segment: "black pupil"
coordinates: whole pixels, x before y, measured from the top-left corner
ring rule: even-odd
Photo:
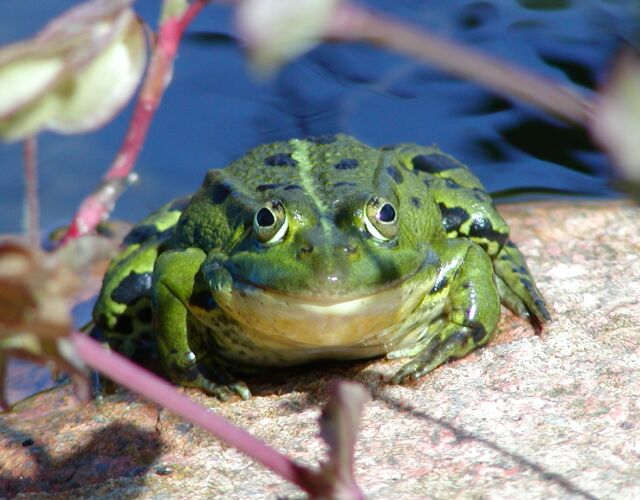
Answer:
[[[259,227],[268,227],[272,226],[275,222],[275,218],[272,212],[268,208],[264,207],[257,212],[256,217],[256,221]]]
[[[377,218],[380,222],[389,223],[394,221],[396,217],[396,212],[394,207],[390,203],[386,203],[378,210]]]

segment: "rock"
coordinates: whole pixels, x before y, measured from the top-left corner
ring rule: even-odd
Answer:
[[[531,269],[552,309],[554,320],[539,337],[526,322],[505,312],[497,338],[487,347],[443,367],[410,386],[386,386],[381,378],[392,374],[403,361],[379,361],[306,367],[273,376],[269,382],[249,379],[254,398],[221,403],[196,391],[187,391],[194,398],[304,464],[315,464],[324,457],[324,446],[318,436],[317,417],[326,398],[327,383],[336,378],[361,381],[374,397],[365,409],[355,459],[358,482],[369,498],[546,498],[640,498],[640,209],[628,203],[599,204],[553,203],[505,206],[501,209],[513,229],[513,237],[527,257]],[[0,496],[63,498],[94,496],[160,498],[257,498],[301,495],[300,491],[202,431],[123,390],[92,404],[82,405],[74,401],[67,386],[36,395],[0,418]]]

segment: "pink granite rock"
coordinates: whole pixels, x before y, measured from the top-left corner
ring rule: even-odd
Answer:
[[[501,207],[551,309],[555,319],[539,338],[528,324],[505,312],[498,336],[489,346],[441,368],[411,386],[388,386],[381,379],[392,374],[403,362],[379,361],[308,367],[276,375],[268,382],[248,379],[254,395],[251,400],[222,403],[191,390],[190,395],[304,464],[315,464],[324,457],[325,447],[319,438],[317,420],[331,379],[340,378],[361,381],[374,397],[365,409],[355,459],[357,479],[369,498],[640,498],[640,209],[625,203],[587,204],[544,204]],[[31,398],[0,418],[0,496],[67,498],[92,496],[160,498],[263,498],[267,496],[299,496],[301,492],[201,430],[122,390],[94,404],[76,404],[67,388],[58,388]]]

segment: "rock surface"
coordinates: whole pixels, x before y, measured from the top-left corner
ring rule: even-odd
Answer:
[[[326,397],[328,381],[338,378],[361,381],[374,396],[364,412],[356,454],[356,476],[368,498],[640,498],[640,209],[622,202],[597,205],[544,204],[501,207],[555,316],[541,337],[535,336],[529,325],[505,312],[498,336],[489,346],[445,366],[411,386],[385,386],[380,377],[391,375],[403,361],[386,361],[307,367],[285,374],[276,374],[269,383],[248,379],[255,396],[250,400],[222,403],[190,390],[189,395],[301,462],[312,465],[324,457],[324,446],[318,437],[317,417]],[[0,496],[30,498],[108,497],[113,498],[227,498],[302,497],[301,492],[197,428],[122,390],[96,404],[78,405],[67,388],[58,388],[22,402],[14,412],[0,416]]]

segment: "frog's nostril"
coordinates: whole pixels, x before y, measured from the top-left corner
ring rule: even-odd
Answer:
[[[353,245],[345,245],[344,248],[345,253],[352,255],[356,253],[357,252],[357,248]]]
[[[297,254],[298,258],[303,258],[313,252],[314,248],[312,245],[308,245],[301,248],[300,249]]]

